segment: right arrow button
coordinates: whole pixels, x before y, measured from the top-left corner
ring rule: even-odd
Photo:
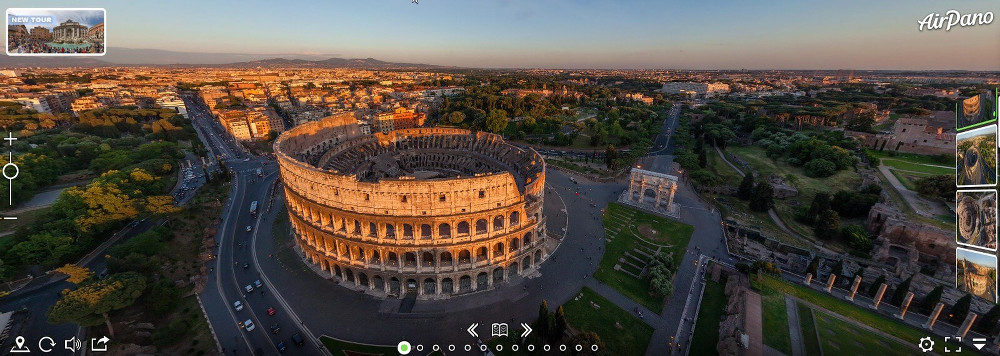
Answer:
[[[526,323],[521,323],[521,325],[524,329],[524,331],[521,336],[523,338],[528,336],[532,331],[532,330],[528,324]]]

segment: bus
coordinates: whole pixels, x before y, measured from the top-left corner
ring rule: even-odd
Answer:
[[[256,217],[257,213],[258,201],[253,201],[250,206],[250,214],[252,217]]]

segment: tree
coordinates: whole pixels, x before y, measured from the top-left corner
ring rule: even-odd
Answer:
[[[755,181],[753,174],[747,173],[743,178],[739,186],[737,193],[737,197],[742,200],[749,200],[753,193]]]
[[[616,161],[618,154],[618,152],[613,145],[607,145],[605,152],[605,163],[608,169],[610,170],[614,169],[616,165]]]
[[[826,210],[818,216],[814,225],[814,233],[817,238],[829,240],[837,236],[840,230],[840,220],[839,215],[836,211],[830,210]]]
[[[556,311],[554,315],[553,330],[551,337],[551,342],[557,342],[562,339],[564,334],[567,329],[567,322],[565,318],[563,307],[559,306]]]
[[[837,168],[837,164],[825,159],[820,158],[808,161],[803,167],[803,170],[806,176],[817,178],[824,178],[829,176],[836,172]]]
[[[90,269],[72,264],[67,264],[62,267],[56,269],[56,271],[65,274],[70,277],[66,280],[71,283],[78,284],[85,281],[91,277],[93,273]]]
[[[807,267],[806,272],[807,273],[809,273],[813,275],[813,277],[818,277],[818,269],[820,261],[820,257],[816,255],[812,260]]]
[[[662,297],[670,295],[673,291],[673,286],[669,270],[667,273],[658,275],[651,278],[650,283],[650,289],[651,293],[657,296]]]
[[[880,275],[869,287],[867,292],[868,296],[874,298],[877,293],[878,290],[883,283],[885,283],[886,279],[885,275]]]
[[[923,298],[920,304],[920,310],[925,314],[932,312],[933,308],[940,302],[943,292],[943,286],[939,285]]]
[[[68,292],[52,306],[48,313],[49,322],[55,324],[71,322],[86,326],[93,326],[105,322],[109,333],[113,338],[114,332],[108,313],[131,305],[142,293],[146,286],[145,277],[133,272],[112,275],[104,279],[85,284],[74,290]]]
[[[957,325],[965,320],[969,312],[971,307],[972,294],[967,294],[961,298],[950,308],[948,313],[949,319],[953,325]]]
[[[570,338],[568,344],[573,345],[583,345],[582,351],[575,351],[575,348],[571,348],[572,352],[572,355],[587,356],[600,356],[607,355],[606,349],[598,334],[591,332],[581,332]],[[593,351],[592,345],[598,345],[597,351]]]
[[[1000,305],[994,305],[983,317],[978,320],[975,326],[975,329],[982,334],[987,335],[993,334],[997,327],[997,323],[1000,322]]]
[[[949,200],[954,198],[956,189],[954,175],[938,175],[920,178],[919,178],[914,182],[918,193],[924,196],[933,198]]]
[[[762,212],[769,210],[773,205],[773,189],[769,182],[763,181],[757,183],[753,191],[749,205],[750,209],[755,211]]]
[[[831,204],[830,201],[830,195],[825,192],[820,192],[815,195],[807,213],[806,218],[807,222],[811,224],[815,222],[817,216],[818,216],[823,212],[830,209]]]
[[[552,327],[551,315],[548,308],[547,301],[543,299],[541,303],[539,308],[538,317],[535,323],[535,329],[539,338],[546,341],[550,334]]]
[[[913,277],[911,276],[905,280],[898,285],[895,290],[890,300],[890,303],[897,306],[901,306],[906,296],[909,291],[910,287]]]
[[[466,117],[466,116],[463,112],[459,111],[454,111],[448,114],[448,121],[453,124],[458,124],[464,121]]]
[[[491,110],[487,116],[486,121],[486,129],[491,132],[495,133],[499,133],[503,132],[506,128],[508,124],[508,115],[506,111],[498,109],[494,110]]]

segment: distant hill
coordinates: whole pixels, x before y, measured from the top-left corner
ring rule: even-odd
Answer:
[[[387,62],[371,58],[359,59],[329,58],[323,59],[313,56],[309,59],[297,58],[284,58],[273,55],[259,55],[249,54],[180,52],[151,49],[117,48],[111,47],[105,56],[85,57],[29,57],[0,55],[0,67],[12,68],[21,67],[93,67],[116,66],[182,66],[256,68],[281,68],[285,67],[312,68],[398,69],[431,69],[448,67],[424,64]]]

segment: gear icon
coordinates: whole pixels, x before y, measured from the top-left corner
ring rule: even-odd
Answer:
[[[920,339],[918,346],[924,353],[932,351],[935,344],[933,340],[928,336],[929,337],[924,337]]]

